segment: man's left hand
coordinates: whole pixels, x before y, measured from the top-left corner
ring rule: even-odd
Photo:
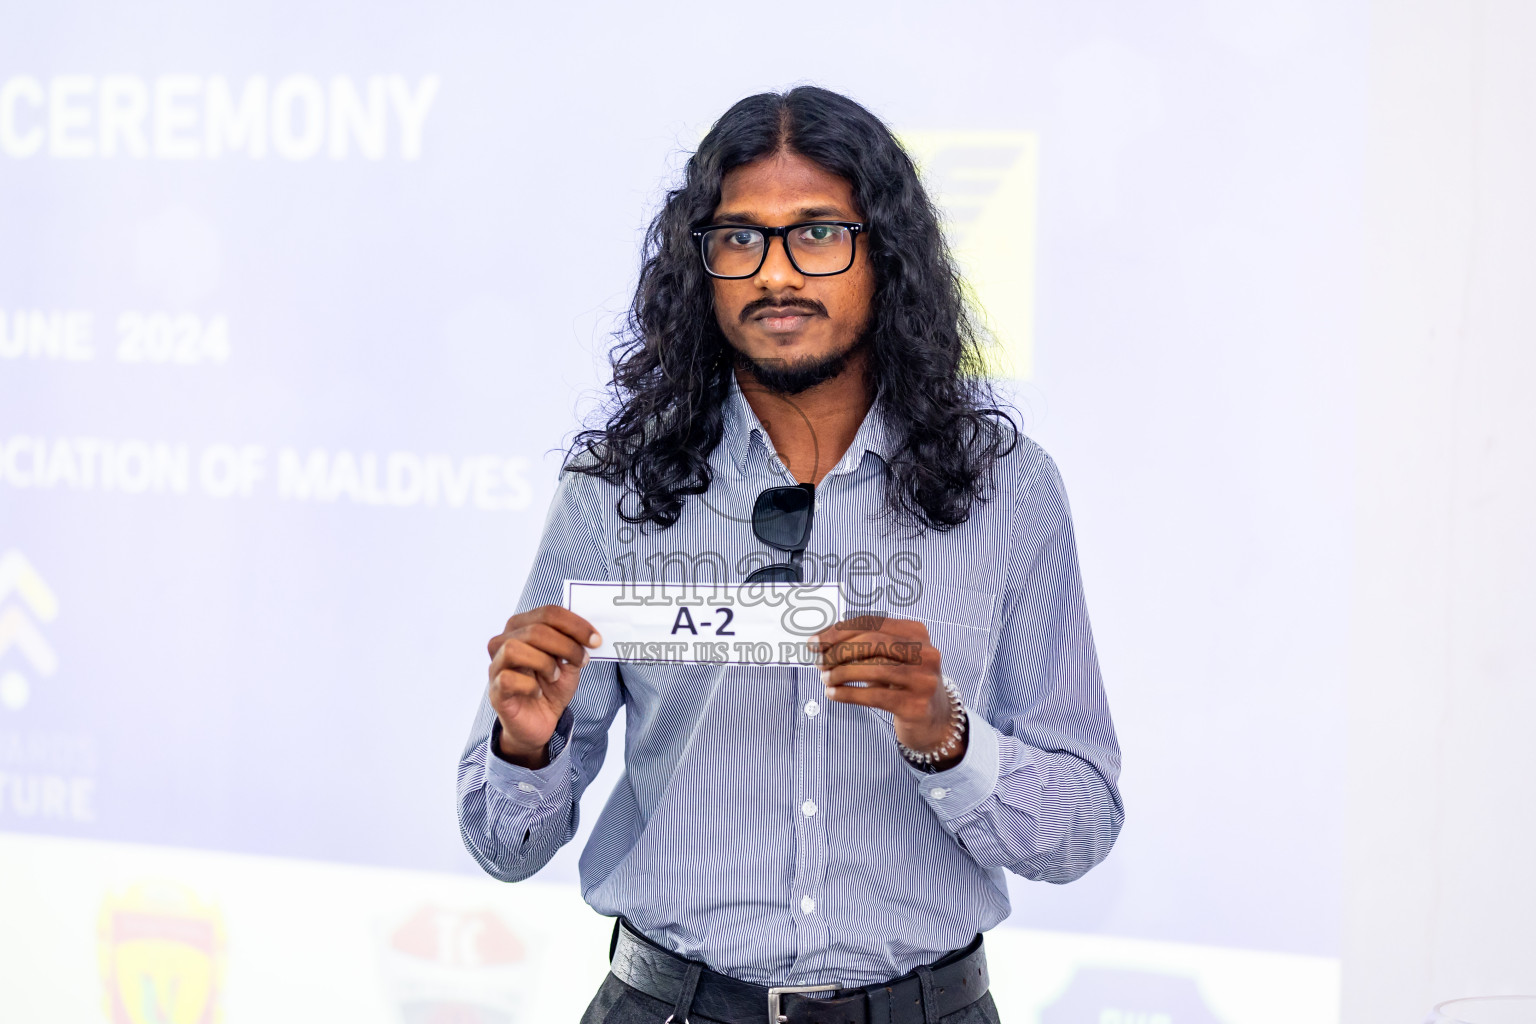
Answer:
[[[927,627],[922,622],[876,616],[864,616],[838,622],[816,636],[822,655],[822,669],[828,700],[883,709],[893,714],[897,740],[915,751],[927,751],[939,747],[950,735],[953,720],[950,699],[942,682],[941,653],[931,644]],[[966,751],[963,740],[959,751],[936,767],[941,771],[959,762]]]

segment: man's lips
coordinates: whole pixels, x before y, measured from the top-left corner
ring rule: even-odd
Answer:
[[[767,315],[756,318],[755,322],[760,328],[772,333],[792,333],[798,331],[810,318],[811,314],[800,312],[779,316]]]
[[[758,326],[772,332],[791,332],[796,330],[812,317],[820,315],[820,311],[797,306],[789,307],[770,307],[761,309],[752,314],[750,319],[756,322]]]
[[[790,307],[771,307],[762,309],[753,314],[753,319],[780,318],[818,315],[820,311],[805,307],[792,306]]]

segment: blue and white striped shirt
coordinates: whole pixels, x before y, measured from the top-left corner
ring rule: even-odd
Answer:
[[[968,751],[957,767],[925,775],[900,757],[888,713],[826,701],[817,668],[590,663],[550,745],[551,763],[535,772],[503,760],[489,749],[495,713],[483,702],[459,765],[460,830],[472,855],[494,877],[513,882],[535,874],[577,831],[578,798],[600,769],[614,715],[626,710],[625,768],[579,861],[584,899],[602,915],[623,915],[652,940],[736,978],[763,985],[866,984],[888,980],[956,948],[1009,915],[1005,870],[1050,883],[1072,881],[1108,855],[1124,817],[1118,790],[1119,752],[1092,645],[1066,497],[1053,462],[1027,438],[996,464],[996,492],[958,529],[917,534],[883,519],[888,430],[876,404],[842,460],[819,485],[805,569],[807,582],[841,580],[848,601],[926,623],[947,674],[963,693],[970,718]],[[742,573],[783,556],[755,539],[750,512],[762,489],[793,482],[743,395],[733,385],[708,492],[688,499],[678,524],[640,531],[617,517],[618,487],[573,471],[562,476],[519,610],[561,602],[564,580],[641,579],[685,580],[700,553],[717,552]]]

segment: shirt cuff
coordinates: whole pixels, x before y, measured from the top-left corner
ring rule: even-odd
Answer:
[[[488,784],[502,794],[513,799],[543,798],[568,783],[569,741],[574,718],[568,708],[562,714],[547,748],[550,759],[548,764],[538,769],[530,769],[507,760],[499,754],[500,722],[494,719],[486,751],[486,776]]]
[[[967,749],[960,762],[945,771],[930,774],[908,765],[917,782],[920,794],[941,821],[948,823],[974,810],[993,795],[999,780],[999,735],[997,730],[983,718],[967,710]]]

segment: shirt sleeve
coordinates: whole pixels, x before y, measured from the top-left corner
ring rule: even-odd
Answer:
[[[1006,868],[1026,878],[1064,884],[1081,876],[1107,856],[1125,819],[1118,784],[1120,752],[1103,688],[1086,610],[1071,521],[1064,489],[1053,461],[1032,442],[1021,440],[1036,458],[1015,496],[1013,537],[998,640],[988,671],[990,685],[979,688],[985,707],[968,708],[969,740],[963,760],[946,771],[928,774],[912,769],[924,801],[982,866]]]
[[[462,837],[469,852],[488,873],[504,881],[519,881],[537,872],[577,831],[580,796],[600,770],[606,751],[609,727],[623,700],[615,662],[593,661],[583,667],[579,687],[557,725],[548,748],[551,763],[534,771],[502,759],[494,750],[500,725],[483,688],[480,706],[458,767],[458,814]],[[566,579],[604,580],[610,577],[597,530],[597,481],[584,474],[566,471],[560,479],[529,578],[517,607],[518,613],[548,604],[561,604]]]

